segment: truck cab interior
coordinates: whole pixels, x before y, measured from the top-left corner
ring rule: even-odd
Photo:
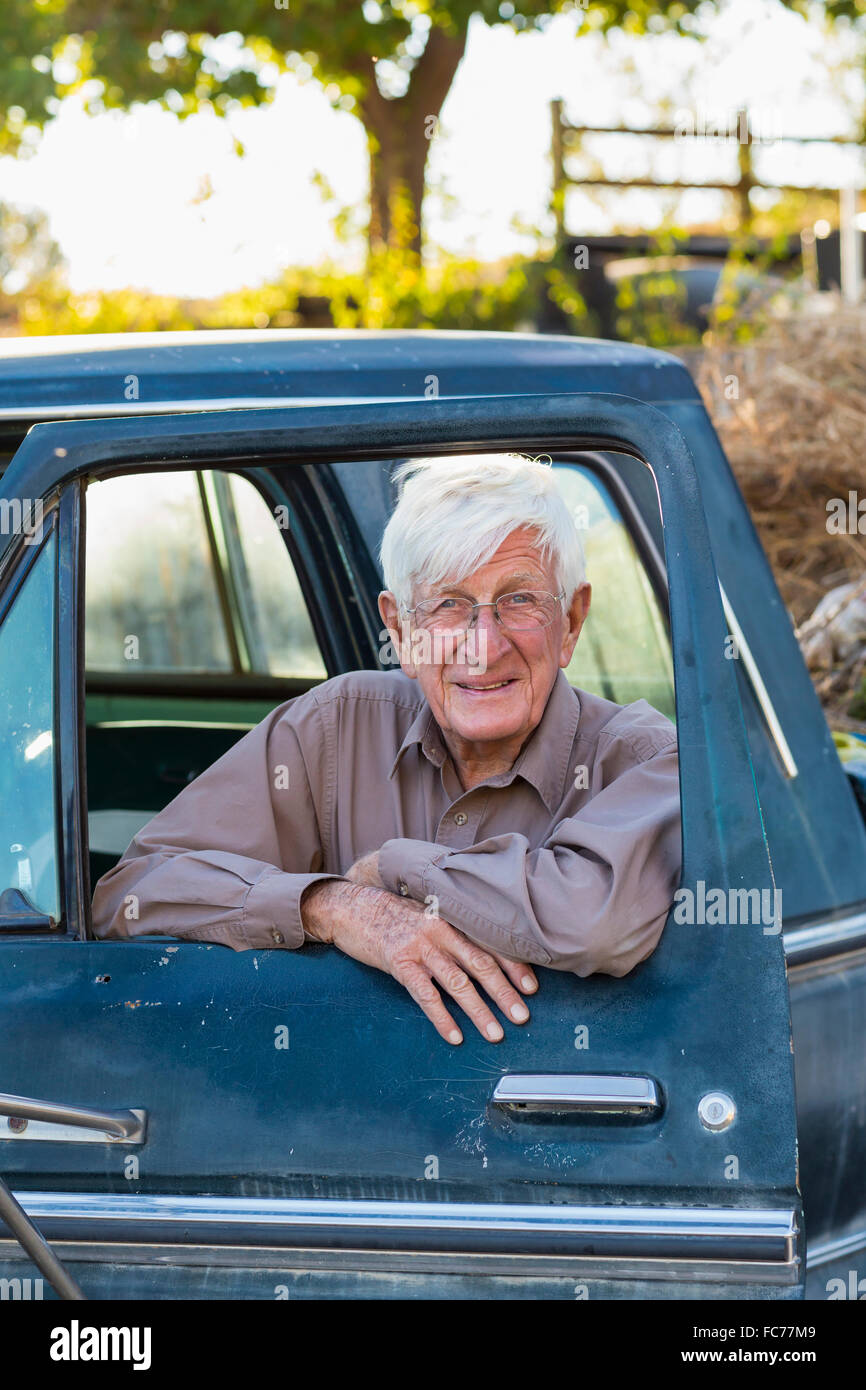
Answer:
[[[86,498],[85,644],[87,789],[91,887],[117,862],[138,830],[272,709],[338,672],[318,635],[329,620],[328,608],[305,569],[294,518],[241,473],[212,470],[128,474],[90,483]],[[554,464],[582,535],[593,599],[591,612],[567,675],[572,683],[623,704],[643,697],[672,719],[674,715],[673,675],[665,595],[658,589],[664,566],[647,565],[634,534],[593,459]],[[386,659],[387,633],[380,633],[380,662]],[[339,544],[338,536],[318,536],[319,544]]]

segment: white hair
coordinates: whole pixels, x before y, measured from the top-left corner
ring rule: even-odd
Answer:
[[[553,564],[558,589],[564,591],[566,607],[585,576],[583,549],[577,523],[559,488],[552,463],[515,454],[476,454],[413,459],[400,464],[393,475],[400,488],[398,502],[385,530],[379,552],[386,585],[402,608],[411,606],[414,587],[420,583],[435,586],[449,579],[459,583],[491,559],[500,545],[519,526],[536,530],[538,550],[544,562]]]

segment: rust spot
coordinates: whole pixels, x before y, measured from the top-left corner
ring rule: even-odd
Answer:
[[[136,1008],[140,1006],[142,1001],[140,999],[133,1001],[124,1001],[124,1006],[128,1008],[132,1009]]]

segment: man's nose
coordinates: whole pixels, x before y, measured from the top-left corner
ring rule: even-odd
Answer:
[[[488,662],[492,661],[495,655],[504,651],[511,645],[508,636],[495,616],[492,603],[474,608],[474,635],[476,644],[482,645],[486,651]]]

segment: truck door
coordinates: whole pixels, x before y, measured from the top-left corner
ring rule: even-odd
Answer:
[[[3,797],[0,813],[0,1170],[90,1297],[320,1297],[801,1298],[803,1289],[790,1014],[779,923],[772,914],[731,922],[730,904],[772,902],[773,882],[695,468],[681,433],[655,409],[623,397],[595,394],[488,398],[229,412],[41,425],[32,429],[1,482],[0,500],[42,502],[44,536],[33,545],[20,532],[3,537],[0,606]],[[134,471],[281,468],[300,477],[324,462],[494,450],[615,450],[643,460],[656,481],[665,529],[681,776],[684,864],[679,898],[654,955],[624,979],[541,970],[530,1023],[493,1048],[467,1027],[462,1047],[450,1049],[395,981],[325,947],[249,952],[163,939],[99,942],[89,934],[82,734],[83,480]],[[338,567],[341,538],[299,511],[299,550],[326,549]],[[348,623],[345,608],[323,590],[315,622]],[[10,1241],[0,1242],[0,1273],[30,1270]]]

